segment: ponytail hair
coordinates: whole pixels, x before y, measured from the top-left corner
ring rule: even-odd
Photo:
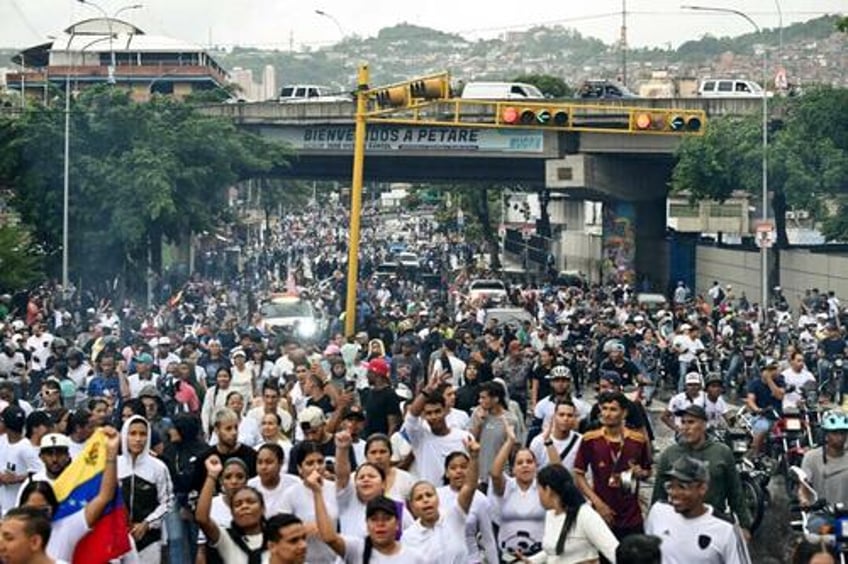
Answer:
[[[547,487],[558,497],[566,515],[564,522],[556,543],[555,553],[560,556],[563,552],[566,539],[569,532],[574,528],[579,510],[585,502],[585,498],[574,483],[570,473],[564,466],[557,464],[550,464],[541,469],[537,477],[537,483],[539,487]]]

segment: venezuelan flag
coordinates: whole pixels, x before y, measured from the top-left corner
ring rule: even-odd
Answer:
[[[86,443],[83,450],[62,473],[54,484],[54,491],[59,502],[59,506],[53,517],[53,521],[58,521],[82,510],[99,492],[106,466],[106,437],[99,428]],[[113,500],[87,535],[80,540],[74,551],[72,564],[104,564],[129,552],[131,548],[128,532],[127,514],[124,508],[119,488]]]

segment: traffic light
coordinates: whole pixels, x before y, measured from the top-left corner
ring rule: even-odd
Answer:
[[[501,110],[501,122],[506,125],[543,126],[564,127],[568,125],[569,121],[569,114],[565,109],[538,107],[528,107],[520,109],[513,106],[507,106]]]
[[[640,111],[632,113],[631,129],[636,131],[653,132],[699,133],[701,129],[703,121],[700,114],[692,114],[674,113],[659,111]]]
[[[384,107],[398,107],[405,106],[409,103],[408,89],[406,85],[389,87],[375,91],[374,96],[379,106]]]
[[[370,92],[380,108],[397,108],[410,106],[416,100],[430,101],[450,98],[450,89],[449,76],[446,72],[441,74],[414,79],[410,81],[373,90]]]

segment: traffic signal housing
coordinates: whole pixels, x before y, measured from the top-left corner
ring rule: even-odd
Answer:
[[[451,97],[449,73],[441,73],[436,75],[427,76],[396,84],[371,90],[369,93],[381,109],[410,107],[421,101],[427,102],[439,100],[447,100]]]
[[[703,112],[686,112],[645,110],[632,113],[631,130],[635,132],[656,133],[700,133],[703,125]]]
[[[518,107],[510,105],[506,105],[500,109],[499,121],[505,125],[542,126],[549,126],[561,128],[566,127],[569,123],[569,114],[567,110],[563,108],[550,107]]]

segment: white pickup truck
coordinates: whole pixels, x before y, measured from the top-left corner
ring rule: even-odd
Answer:
[[[351,96],[334,90],[326,86],[302,84],[286,85],[281,90],[279,98],[279,102],[283,103],[302,102],[330,102],[351,101],[353,100]]]

